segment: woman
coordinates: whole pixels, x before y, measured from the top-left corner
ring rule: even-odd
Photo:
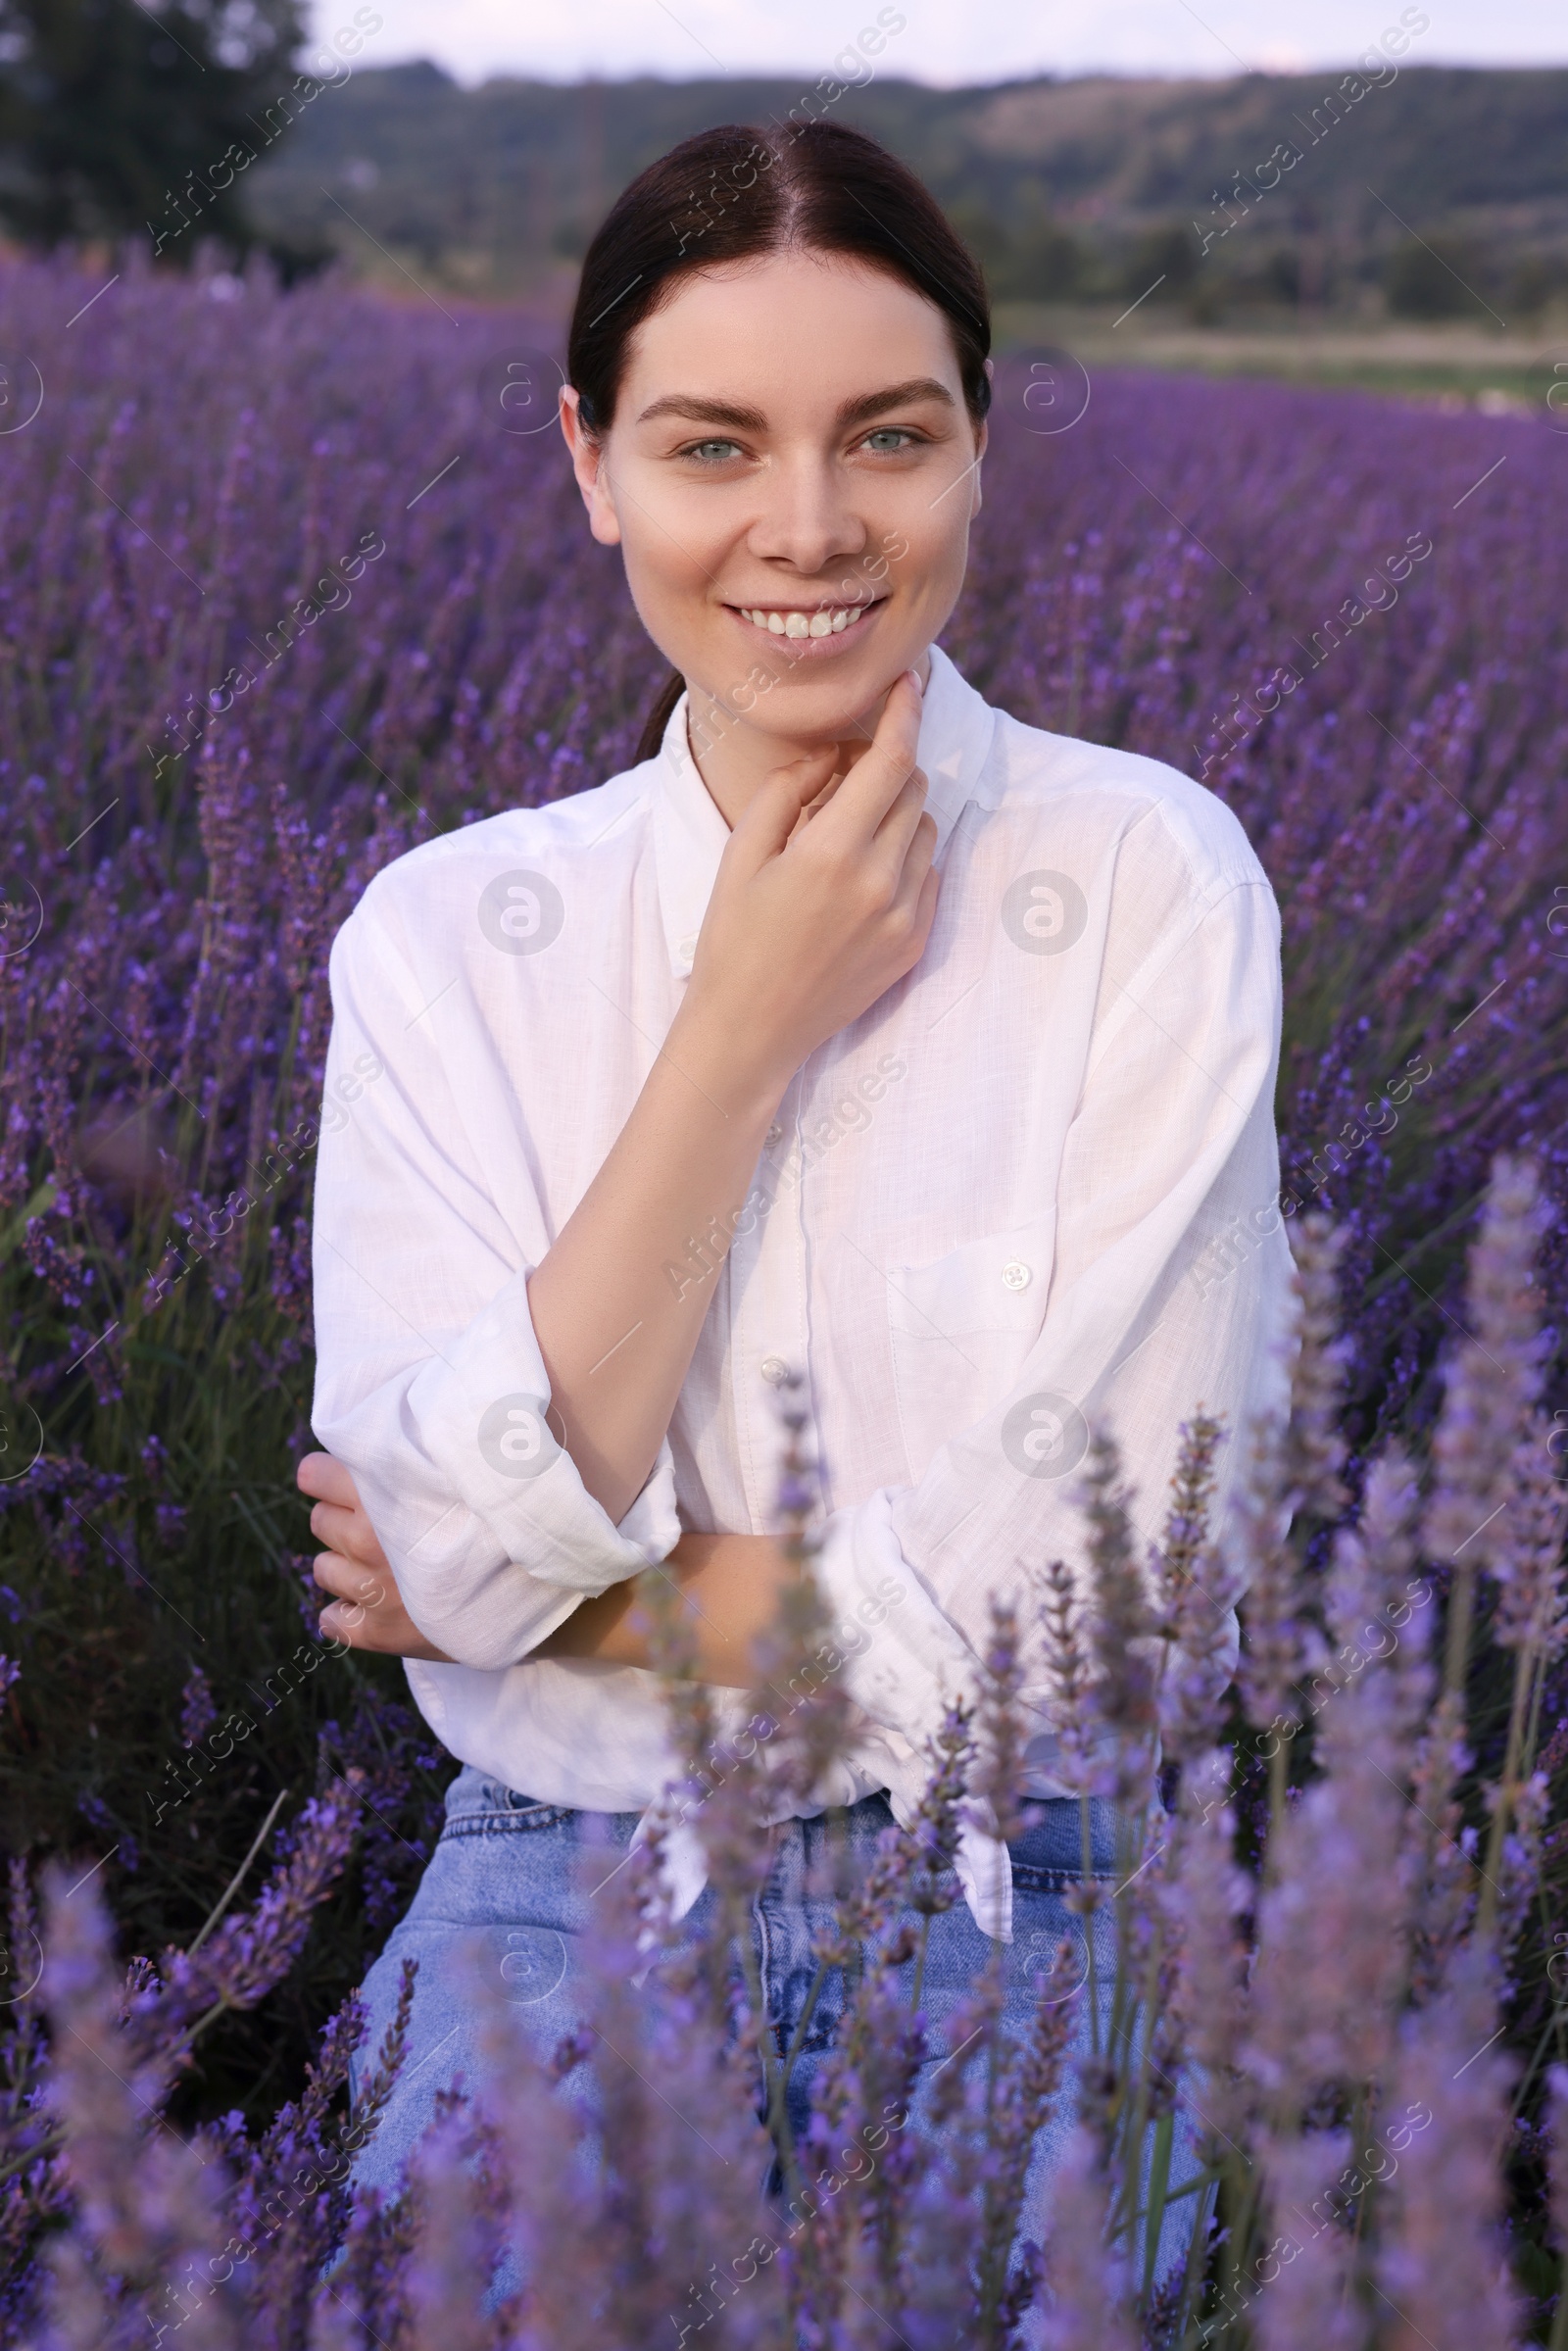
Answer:
[[[1280,1395],[1276,1326],[1288,1280],[1271,1107],[1279,1039],[1278,917],[1266,879],[1236,819],[1200,786],[1150,759],[1045,734],[988,707],[934,643],[960,594],[987,441],[989,318],[978,271],[920,183],[865,137],[820,124],[704,133],[650,168],[622,195],[585,258],[560,416],[594,537],[620,548],[637,612],[674,670],[630,770],[551,808],[513,810],[423,845],[378,875],[335,942],[329,1079],[375,1072],[321,1151],[317,1199],[318,1454],[303,1465],[332,1632],[402,1655],[424,1717],[461,1762],[436,1857],[365,1989],[378,2034],[406,1953],[420,1958],[410,2066],[360,2175],[390,2181],[448,2082],[483,2071],[457,1952],[475,1928],[546,2041],[573,2023],[574,1859],[589,1814],[624,1848],[669,1771],[662,1706],[627,1580],[658,1562],[683,1592],[723,1732],[738,1732],[750,1639],[773,1613],[777,1386],[801,1371],[824,1465],[820,1584],[840,1622],[876,1625],[843,1668],[858,1728],[846,1764],[784,1821],[755,1929],[772,2018],[792,2033],[809,1976],[822,1808],[839,1805],[857,1854],[919,1793],[925,1739],[974,1676],[991,1592],[1085,1548],[1071,1489],[1091,1419],[1115,1432],[1151,1533],[1162,1512],[1181,1420],[1200,1404],[1236,1423]],[[1061,1930],[1080,1838],[1038,1687],[1028,1832],[1007,1847],[971,1829],[958,1855],[965,1900],[935,1922],[923,1983],[933,2047],[994,1935],[1007,1940],[1015,2001]],[[703,1918],[701,1846],[676,1837],[677,1905]],[[795,2079],[801,2101],[837,2011],[827,1999]],[[1111,1867],[1102,1806],[1093,1866]]]

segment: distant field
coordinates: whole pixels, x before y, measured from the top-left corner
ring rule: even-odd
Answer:
[[[1536,415],[1554,423],[1568,444],[1568,306],[1557,306],[1527,328],[1514,321],[1501,330],[1461,321],[1433,322],[1333,318],[1305,327],[1287,314],[1224,325],[1200,325],[1172,308],[1150,307],[1125,315],[1109,304],[1002,302],[993,306],[994,347],[1000,357],[1041,345],[1068,350],[1089,368],[1152,368],[1187,374],[1264,378],[1328,388],[1349,388],[1431,401],[1444,408]],[[546,337],[564,343],[576,281],[575,266],[562,263],[532,291],[526,308],[545,324]],[[372,252],[353,259],[360,279],[395,304],[421,307],[421,282]],[[515,317],[515,305],[492,303],[452,282],[452,272],[430,272],[444,305]],[[1554,386],[1558,388],[1554,412],[1545,406]]]
[[[1330,321],[1307,328],[1287,318],[1218,326],[1200,325],[1166,308],[1122,314],[1108,305],[998,302],[993,311],[994,350],[1004,357],[1037,345],[1066,349],[1091,368],[1153,368],[1186,374],[1265,378],[1328,388],[1345,387],[1431,400],[1444,408],[1549,416],[1568,442],[1568,308],[1556,310],[1524,328],[1479,328],[1467,322]],[[575,269],[564,265],[527,306],[563,343],[575,286]],[[365,279],[394,302],[420,300],[407,276],[382,267],[367,269]],[[491,308],[459,293],[461,308]],[[1545,406],[1554,385],[1559,386],[1554,413]]]
[[[1547,416],[1547,394],[1558,385],[1555,420],[1568,440],[1568,316],[1543,322],[1531,333],[1478,329],[1468,324],[1329,324],[1313,329],[1286,322],[1231,327],[1201,327],[1160,312],[1123,318],[1119,326],[1108,307],[1000,304],[995,317],[997,350],[1008,354],[1036,344],[1065,347],[1088,367],[1150,367],[1219,376],[1243,375],[1430,397],[1445,405]]]
[[[1531,331],[1481,329],[1466,322],[1333,321],[1305,328],[1287,318],[1236,325],[1200,326],[1168,310],[1154,309],[1123,317],[1108,305],[1001,303],[994,307],[995,349],[1000,357],[1041,346],[1067,349],[1089,368],[1152,368],[1187,374],[1266,378],[1327,388],[1344,387],[1429,400],[1444,408],[1538,416],[1554,423],[1568,444],[1568,310],[1533,322]],[[563,268],[530,307],[553,319],[563,341],[575,284],[575,271]],[[376,272],[377,290],[417,301],[407,280]],[[1545,404],[1554,386],[1560,387],[1553,412]]]

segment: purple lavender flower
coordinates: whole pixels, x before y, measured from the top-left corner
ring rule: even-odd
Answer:
[[[1134,2351],[1139,2339],[1129,2309],[1126,2280],[1104,2250],[1109,2193],[1094,2132],[1081,2124],[1073,2130],[1056,2180],[1053,2221],[1046,2249],[1046,2300],[1040,2351]]]
[[[1376,2281],[1390,2308],[1387,2339],[1396,2351],[1510,2351],[1516,2340],[1517,2300],[1508,2278],[1497,2159],[1515,2063],[1494,2046],[1495,2002],[1484,1954],[1477,1952],[1457,1971],[1450,1988],[1431,2006],[1406,2018],[1388,2103],[1411,2128],[1390,2189],[1389,2227],[1376,2262]]]
[[[159,2061],[138,2064],[114,2021],[117,1988],[110,1961],[106,1921],[93,1890],[69,1893],[58,1873],[49,1886],[49,1959],[44,1987],[57,2040],[50,2098],[65,2131],[76,2226],[51,2248],[53,2282],[50,2304],[53,2337],[62,2347],[120,2344],[146,2330],[140,2310],[169,2304],[187,2321],[204,2351],[237,2351],[241,2340],[235,2297],[225,2287],[188,2281],[222,2241],[219,2223],[222,2178],[162,2119],[163,2085]]]
[[[250,1911],[224,1919],[198,1948],[166,1954],[161,1987],[134,2003],[132,2013],[142,2023],[154,2046],[181,2045],[208,2018],[227,2008],[251,2006],[287,1974],[307,1935],[315,1909],[343,1867],[357,1832],[360,1790],[354,1780],[344,1780],[305,1806],[289,1836],[290,1848]]]
[[[206,1672],[200,1665],[193,1664],[181,1694],[181,1735],[187,1746],[197,1745],[203,1740],[218,1717]]]
[[[1436,1481],[1425,1529],[1427,1554],[1440,1562],[1461,1561],[1466,1572],[1506,1557],[1505,1518],[1512,1482],[1514,1454],[1541,1390],[1544,1342],[1541,1327],[1542,1292],[1534,1268],[1547,1212],[1534,1162],[1501,1155],[1495,1160],[1479,1237],[1471,1254],[1463,1342],[1456,1347],[1448,1368],[1444,1410],[1433,1442]]]

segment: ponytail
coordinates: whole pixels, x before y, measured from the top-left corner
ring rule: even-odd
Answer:
[[[633,757],[633,764],[639,764],[657,756],[660,751],[668,721],[685,688],[685,679],[680,671],[671,669],[646,720]]]

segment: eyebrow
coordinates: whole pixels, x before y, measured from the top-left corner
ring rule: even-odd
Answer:
[[[691,395],[671,394],[655,401],[638,416],[639,424],[670,415],[749,432],[764,432],[767,420],[760,411],[737,404]],[[917,377],[875,392],[863,394],[841,404],[834,420],[841,430],[890,411],[924,400],[938,400],[952,410],[956,405],[950,391],[937,378]]]

